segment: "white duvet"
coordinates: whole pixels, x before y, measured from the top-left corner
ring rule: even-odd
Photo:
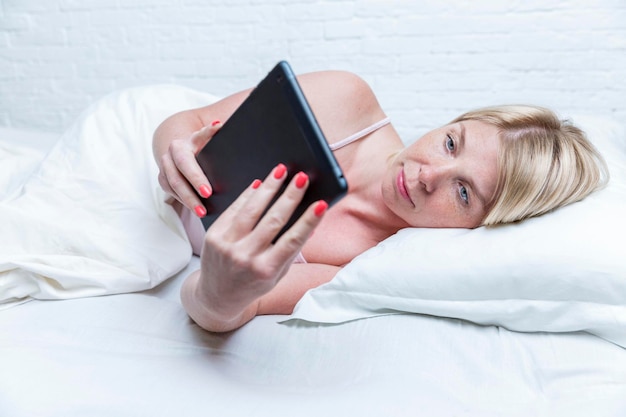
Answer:
[[[30,299],[74,298],[137,291],[151,288],[173,275],[187,264],[191,256],[190,246],[176,214],[166,203],[157,183],[157,169],[152,157],[151,142],[153,131],[166,117],[180,110],[211,103],[216,97],[173,86],[162,86],[135,89],[109,95],[92,106],[66,131],[40,164],[36,154],[5,145],[1,148],[3,161],[0,167],[3,190],[0,212],[2,220],[0,233],[0,302],[6,305]]]

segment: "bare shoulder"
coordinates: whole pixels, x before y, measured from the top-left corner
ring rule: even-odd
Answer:
[[[358,75],[347,71],[325,71],[301,75],[297,78],[330,144],[368,126],[385,117],[384,113],[374,93],[368,83]]]
[[[312,95],[312,98],[332,98],[336,100],[346,100],[365,99],[369,101],[375,100],[374,93],[366,81],[356,74],[348,71],[334,71],[324,71],[309,73],[298,76],[298,80],[302,85],[307,96]],[[315,88],[308,92],[309,87]]]
[[[297,77],[300,85],[329,143],[334,143],[382,119],[385,115],[374,93],[366,81],[356,74],[345,71],[322,71],[304,74]],[[187,111],[193,116],[198,118],[203,126],[209,125],[214,120],[226,121],[250,93],[251,88],[234,94],[208,106]]]

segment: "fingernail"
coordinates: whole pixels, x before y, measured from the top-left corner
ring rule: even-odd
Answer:
[[[317,217],[321,217],[324,214],[328,207],[328,203],[322,200],[320,200],[317,204],[314,209],[314,213]]]
[[[306,184],[308,180],[308,176],[307,174],[303,172],[299,172],[296,177],[296,179],[295,183],[296,187],[300,189],[304,187]]]
[[[216,120],[212,122],[211,125],[211,126],[215,126],[221,123],[220,122],[219,120],[218,120]]]
[[[274,178],[277,179],[281,179],[285,174],[287,169],[285,165],[281,163],[275,168],[274,173]]]
[[[262,181],[258,179],[255,179],[252,183],[252,185],[251,185],[253,189],[258,189],[262,183]]]
[[[200,195],[204,198],[206,198],[210,197],[211,193],[212,193],[210,187],[207,185],[202,185],[199,187],[199,191]]]
[[[207,213],[205,208],[201,205],[199,205],[195,207],[194,210],[197,216],[201,218],[205,216],[206,216]]]

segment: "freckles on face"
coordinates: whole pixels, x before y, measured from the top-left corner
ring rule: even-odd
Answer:
[[[495,191],[497,179],[497,165],[500,142],[498,128],[480,121],[469,120],[444,126],[428,133],[397,155],[390,165],[382,188],[383,198],[391,210],[413,227],[452,227],[473,228],[479,226],[487,212],[488,205]]]

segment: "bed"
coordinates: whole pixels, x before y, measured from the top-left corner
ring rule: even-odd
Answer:
[[[609,187],[589,199],[533,221],[494,230],[403,231],[353,261],[332,282],[307,293],[292,316],[262,316],[229,334],[212,334],[201,330],[187,317],[177,297],[183,278],[198,265],[178,221],[163,201],[150,160],[149,137],[157,122],[177,110],[207,103],[215,97],[176,86],[153,86],[112,94],[92,106],[62,136],[9,128],[0,129],[0,212],[3,241],[0,254],[0,416],[283,416],[357,415],[362,416],[625,416],[626,410],[626,258],[623,246],[626,206],[626,137],[620,123],[596,116],[574,117],[592,136],[607,159],[612,177]],[[139,166],[146,175],[128,178]],[[444,252],[455,254],[454,262],[445,261]]]

